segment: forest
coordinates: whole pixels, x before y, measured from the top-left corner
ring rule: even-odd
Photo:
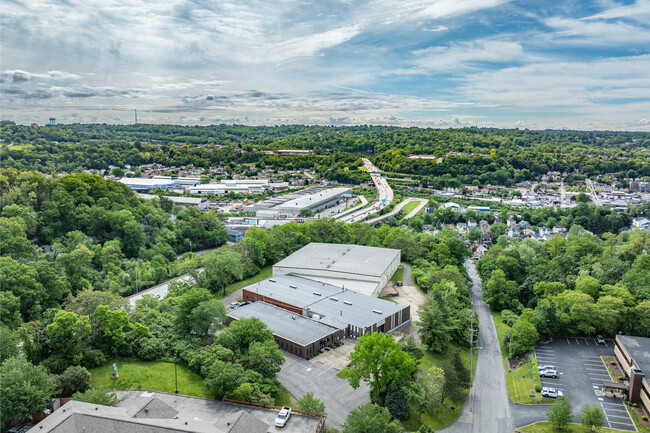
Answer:
[[[37,128],[5,124],[0,129],[1,150],[0,167],[35,170],[45,173],[75,173],[87,169],[106,171],[110,166],[121,167],[156,163],[171,167],[191,166],[204,169],[216,166],[225,166],[242,171],[311,169],[327,179],[356,184],[369,179],[359,168],[359,156],[367,156],[381,169],[390,174],[409,175],[425,186],[431,185],[437,188],[492,184],[510,186],[525,180],[533,180],[550,171],[566,172],[568,177],[582,178],[608,174],[619,180],[650,177],[650,134],[641,132],[604,132],[503,130],[495,129],[428,129],[375,126],[336,127],[304,126],[250,127],[240,125],[188,126],[160,125],[91,125],[72,124]],[[313,154],[297,157],[276,155],[269,151],[278,149],[311,149]],[[412,155],[434,155],[441,158],[440,163],[408,157]]]
[[[626,231],[617,236],[606,232],[600,237],[590,234],[579,225],[572,225],[565,239],[559,235],[543,243],[530,239],[509,243],[505,237],[499,237],[496,244],[476,264],[483,282],[484,296],[493,311],[500,311],[504,322],[513,327],[511,335],[513,356],[520,356],[530,351],[536,342],[559,336],[594,336],[598,333],[610,338],[620,333],[650,338],[650,234],[643,230]]]

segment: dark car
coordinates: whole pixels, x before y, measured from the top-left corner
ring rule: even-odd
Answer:
[[[397,286],[402,286],[403,284],[403,282],[402,281],[398,281],[396,282]]]

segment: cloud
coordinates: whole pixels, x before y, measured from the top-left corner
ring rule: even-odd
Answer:
[[[7,70],[0,72],[0,82],[4,83],[6,82],[10,82],[14,84],[18,84],[38,79],[61,80],[77,80],[83,77],[82,75],[74,74],[63,71],[49,71],[45,73],[34,73],[15,69],[17,70]]]
[[[521,44],[517,42],[493,40],[477,40],[457,43],[453,45],[432,47],[411,52],[416,58],[413,63],[419,69],[443,71],[449,71],[472,67],[478,63],[500,63],[523,62],[531,57],[526,55]]]
[[[645,44],[650,43],[650,28],[623,22],[616,22],[592,21],[596,18],[590,17],[588,20],[557,17],[552,17],[543,22],[555,31],[548,36],[551,41],[556,43],[561,42],[576,45],[588,45],[589,47],[604,46],[615,46],[631,44]]]

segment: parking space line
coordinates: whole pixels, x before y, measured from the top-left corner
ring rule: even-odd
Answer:
[[[585,337],[584,341],[585,339],[585,344],[588,346],[589,345],[587,340]]]
[[[577,345],[579,345],[580,344],[577,338],[578,337],[574,337]]]

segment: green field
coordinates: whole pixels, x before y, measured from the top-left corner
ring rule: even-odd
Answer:
[[[514,432],[525,433],[553,433],[557,432],[549,422],[545,421],[532,424],[528,426],[517,428]],[[572,424],[565,429],[560,431],[567,433],[585,433],[589,432],[585,426],[578,424]],[[625,433],[621,430],[606,428],[604,427],[597,430],[598,432],[607,433]]]
[[[391,278],[390,281],[396,282],[399,281],[403,281],[404,270],[403,267],[399,266]]]
[[[232,293],[247,286],[268,278],[272,275],[272,265],[269,265],[262,268],[259,273],[251,277],[232,284],[226,286],[226,293],[227,295]],[[222,291],[218,290],[216,294],[218,298],[222,298]]]
[[[116,363],[118,368],[119,379],[112,379],[113,367],[111,362],[101,367],[90,369],[92,387],[97,388],[115,390],[147,390],[174,393],[175,389],[174,363],[166,362],[148,362],[136,360],[118,359]],[[184,365],[178,364],[177,369],[179,394],[204,398],[213,398],[212,393],[205,387],[203,379]]]
[[[452,402],[445,399],[445,405],[434,406],[427,411],[422,412],[422,423],[430,426],[435,430],[443,428],[455,422],[461,411],[469,390],[466,389],[462,391],[462,401],[458,402]],[[421,369],[426,369],[434,365],[441,366],[450,356],[452,352],[456,347],[452,346],[444,353],[438,354],[426,351],[424,356],[421,360],[419,367]],[[411,404],[411,414],[408,420],[402,421],[402,424],[407,431],[415,431],[419,430],[417,405]],[[469,348],[461,348],[461,359],[465,365],[469,364]],[[472,370],[475,371],[476,361],[476,355],[472,361]],[[436,418],[436,409],[438,409],[438,414]]]
[[[279,395],[275,400],[275,406],[287,406],[291,407],[296,405],[296,398],[285,388],[281,385]]]
[[[417,201],[413,201],[408,203],[401,209],[401,212],[405,215],[414,210],[420,203]]]

